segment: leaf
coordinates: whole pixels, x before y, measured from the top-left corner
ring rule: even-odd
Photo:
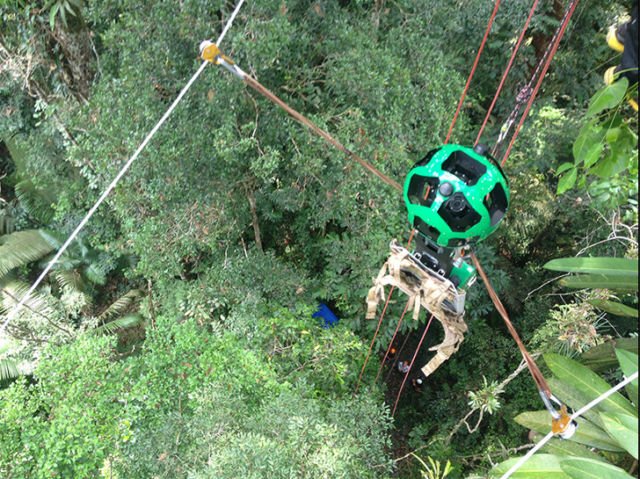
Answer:
[[[621,370],[626,377],[630,376],[638,370],[638,355],[622,349],[616,349],[615,353],[620,365]],[[636,379],[626,386],[626,390],[628,393],[630,398],[637,407],[638,405],[638,380]]]
[[[606,86],[594,94],[589,105],[586,116],[591,117],[596,115],[604,110],[613,108],[620,104],[624,98],[628,87],[628,81],[625,76],[612,84]]]
[[[38,260],[55,250],[52,246],[46,239],[40,230],[23,230],[1,237],[2,243],[0,246],[0,278],[13,269],[30,263]]]
[[[632,337],[630,338],[619,338],[612,340],[606,342],[590,349],[581,355],[580,362],[592,370],[597,372],[612,368],[618,364],[614,348],[622,349],[633,352],[637,354],[638,350],[638,337]]]
[[[638,318],[638,310],[634,308],[624,305],[618,302],[607,300],[593,299],[587,301],[597,308],[609,313],[619,316],[628,317],[633,317]]]
[[[543,267],[547,269],[555,271],[579,273],[590,273],[594,274],[633,277],[638,277],[638,260],[625,258],[599,257],[574,257],[572,258],[560,258],[549,261]]]
[[[560,468],[560,457],[549,454],[535,454],[528,460],[515,472],[510,477],[514,479],[572,479]],[[490,477],[501,477],[517,462],[519,458],[513,458],[499,464],[490,471]]]
[[[585,419],[580,417],[576,419],[578,427],[571,440],[577,443],[590,447],[595,447],[602,450],[618,452],[623,450],[616,441],[609,436],[605,431]],[[526,428],[531,429],[541,434],[548,434],[551,430],[551,417],[548,411],[545,410],[541,411],[531,411],[522,413],[515,417],[515,421]]]
[[[93,334],[114,334],[120,330],[133,327],[138,326],[143,323],[143,318],[139,315],[128,315],[97,327],[90,331]]]
[[[560,179],[558,183],[557,190],[557,194],[561,194],[567,191],[572,188],[575,184],[577,177],[577,170],[574,166],[574,168],[568,170]]]
[[[576,361],[554,353],[544,354],[545,363],[557,378],[569,384],[579,391],[584,393],[592,400],[609,390],[612,387],[598,375],[586,367]],[[619,393],[615,393],[610,396],[599,403],[597,408],[602,411],[618,413],[635,414],[633,406]]]
[[[550,454],[554,454],[558,456],[585,457],[599,461],[605,461],[605,459],[584,446],[575,442],[554,437],[544,446],[542,447],[541,451]],[[534,440],[536,442],[543,438],[540,434],[536,434]]]
[[[594,167],[589,170],[589,173],[599,177],[599,178],[606,179],[610,178],[626,170],[629,164],[629,156],[625,154],[627,152],[622,152],[618,149],[611,149],[604,159],[597,163]]]
[[[600,413],[602,419],[606,430],[610,436],[617,440],[620,445],[636,459],[638,459],[638,417],[624,414],[604,413]]]
[[[562,278],[559,282],[560,285],[570,288],[583,289],[587,288],[592,289],[607,289],[619,291],[638,291],[638,277],[630,278],[622,276],[592,275],[578,275]]]
[[[584,458],[564,458],[560,460],[560,468],[572,479],[632,479],[632,477],[622,469],[607,463]]]
[[[13,379],[19,376],[20,374],[18,370],[17,365],[14,360],[4,359],[0,359],[0,382],[1,382]]]
[[[569,169],[574,167],[574,164],[569,162],[568,162],[561,164],[556,171],[556,175],[560,175],[561,174]]]
[[[591,120],[582,127],[573,145],[572,150],[575,164],[584,163],[584,166],[588,168],[598,160],[604,148],[602,128],[596,125],[594,120]]]
[[[55,18],[57,13],[60,8],[60,6],[58,3],[54,4],[50,11],[49,15],[49,19],[50,27],[53,30],[55,26]]]

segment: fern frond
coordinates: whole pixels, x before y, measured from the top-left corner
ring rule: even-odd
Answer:
[[[33,218],[45,225],[51,222],[55,212],[51,206],[55,199],[53,195],[50,191],[42,190],[37,188],[30,179],[19,181],[15,186],[15,193],[23,209]]]
[[[0,278],[4,276],[13,269],[30,263],[38,260],[50,253],[55,249],[45,238],[40,230],[23,230],[0,237],[0,274]]]
[[[135,315],[128,315],[102,325],[95,328],[90,332],[93,334],[114,334],[120,330],[137,326],[143,323],[143,319],[141,315],[133,314]]]
[[[122,314],[142,296],[142,291],[137,289],[133,289],[124,294],[110,305],[104,312],[99,315],[98,319],[102,322],[108,321],[113,318]]]
[[[20,375],[17,367],[17,363],[9,359],[0,359],[0,382],[2,382],[16,378]]]

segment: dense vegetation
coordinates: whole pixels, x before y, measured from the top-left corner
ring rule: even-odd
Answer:
[[[470,289],[466,317],[470,330],[458,353],[433,375],[420,393],[406,389],[393,419],[390,412],[401,378],[391,371],[375,384],[379,361],[374,353],[357,394],[353,394],[376,323],[364,321],[365,296],[393,238],[407,241],[408,229],[400,196],[318,139],[225,72],[209,66],[94,218],[0,337],[0,476],[10,478],[75,477],[313,478],[462,477],[487,474],[492,466],[523,450],[545,426],[529,409],[540,409],[539,396],[527,372],[508,378],[522,359],[480,283]],[[216,37],[234,6],[226,0],[91,1],[65,0],[28,2],[7,0],[0,3],[0,274],[2,321],[198,67],[197,46],[202,39]],[[619,59],[605,44],[605,30],[624,14],[626,5],[597,0],[581,3],[506,167],[514,198],[504,226],[476,251],[527,345],[544,356],[545,374],[579,406],[592,394],[562,375],[564,365],[590,381],[617,382],[637,358],[637,285],[591,284],[576,293],[553,280],[559,275],[542,268],[552,258],[589,256],[637,259],[637,114],[626,104],[627,83],[602,90],[602,72]],[[411,165],[443,140],[494,3],[489,1],[265,0],[246,3],[222,47],[241,67],[391,177],[401,181]],[[472,143],[530,5],[504,1],[452,138],[458,143]],[[513,98],[542,57],[564,10],[562,1],[542,1],[483,140],[491,145],[513,106]],[[638,462],[624,440],[607,433],[606,418],[593,417],[602,439],[587,453],[634,473]],[[384,353],[405,303],[400,296],[390,307],[374,349]],[[637,389],[630,388],[607,413],[634,412],[637,431]],[[342,320],[327,329],[312,315],[319,301],[328,303]],[[423,326],[407,320],[399,334],[414,349]],[[416,361],[424,365],[441,333],[434,327]],[[574,449],[553,445],[548,454],[587,454],[574,443]]]

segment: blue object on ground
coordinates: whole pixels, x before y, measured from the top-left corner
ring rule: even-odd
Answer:
[[[327,328],[332,327],[339,322],[339,318],[335,315],[327,305],[323,303],[319,303],[319,306],[317,310],[312,316],[314,318],[322,318],[323,322],[322,327]]]

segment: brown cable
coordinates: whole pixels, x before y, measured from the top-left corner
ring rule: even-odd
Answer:
[[[505,308],[491,284],[476,255],[472,251],[471,257],[476,268],[482,279],[494,305],[504,321],[512,337],[516,343],[524,359],[531,374],[539,389],[545,393],[550,398],[552,394],[550,389],[545,379],[535,361],[528,352],[511,321]]]
[[[344,153],[363,167],[389,185],[399,191],[403,191],[401,185],[397,182],[381,172],[368,162],[347,148],[334,138],[327,132],[316,125],[310,120],[292,108],[274,94],[255,79],[247,74],[243,78],[244,82],[253,89],[272,102],[276,104],[284,110],[297,121],[308,128],[334,147]]]
[[[398,332],[400,328],[409,306],[409,301],[407,301],[404,308],[403,312],[397,324],[396,328],[390,341],[380,365],[374,382],[377,382],[383,369],[393,345]]]

